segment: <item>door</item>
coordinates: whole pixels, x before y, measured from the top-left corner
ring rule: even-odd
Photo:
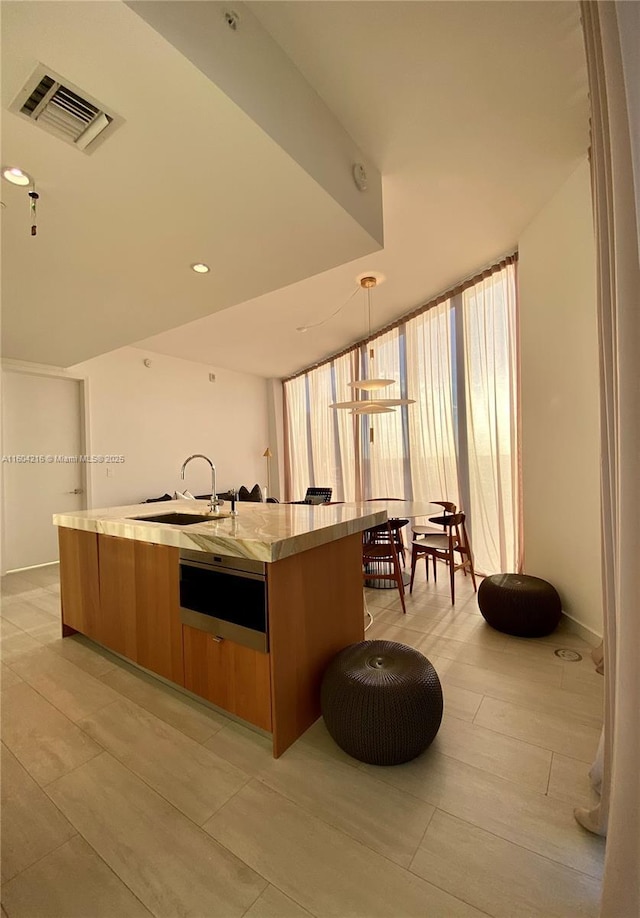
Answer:
[[[52,525],[52,514],[85,508],[85,465],[77,460],[84,451],[82,421],[82,381],[63,377],[39,375],[14,371],[2,371],[3,491],[3,566],[6,571],[58,561],[57,529]]]

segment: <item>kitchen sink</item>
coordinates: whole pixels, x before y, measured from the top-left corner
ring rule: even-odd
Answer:
[[[153,516],[139,516],[128,519],[182,526],[211,521],[228,517],[231,514],[225,513],[219,513],[208,515],[189,513],[170,512]]]

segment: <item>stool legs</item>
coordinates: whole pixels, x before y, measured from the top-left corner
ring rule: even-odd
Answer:
[[[413,548],[411,556],[411,565],[410,588],[410,595],[412,592],[413,587],[417,558],[417,552]]]

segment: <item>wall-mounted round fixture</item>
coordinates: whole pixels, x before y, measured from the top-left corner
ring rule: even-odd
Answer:
[[[224,18],[226,23],[231,30],[236,31],[238,27],[239,21],[239,15],[233,10],[226,10],[224,14]]]
[[[2,177],[9,182],[15,185],[22,186],[27,186],[33,184],[31,176],[22,170],[16,167],[2,166]]]
[[[363,163],[359,162],[353,164],[352,171],[353,178],[357,188],[363,192],[367,190],[368,186],[368,179],[366,169]]]
[[[196,263],[191,265],[192,270],[197,273],[202,274],[209,273],[210,269],[209,266],[203,263]]]

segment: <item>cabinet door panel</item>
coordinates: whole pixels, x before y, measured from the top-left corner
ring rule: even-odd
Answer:
[[[106,646],[132,660],[137,662],[136,619],[135,562],[134,541],[106,535],[100,535],[98,543],[101,611],[99,629],[95,638]]]
[[[99,572],[98,563],[98,537],[96,533],[59,527],[58,532],[60,555],[60,572],[63,624],[90,637],[97,638],[100,612]]]
[[[136,610],[136,638],[137,662],[142,666],[180,685],[184,685],[184,677],[182,643],[182,629],[179,610],[179,549],[172,547],[140,542],[134,542]]]
[[[271,731],[270,666],[269,655],[227,640],[217,639],[212,635],[183,624],[185,687],[191,691],[200,695],[225,710],[265,730]]]
[[[362,549],[360,532],[266,565],[269,601],[269,641],[273,675],[273,714],[274,753],[277,758],[320,716],[320,689],[324,671],[335,655],[346,646],[364,640],[364,620],[362,580]]]

